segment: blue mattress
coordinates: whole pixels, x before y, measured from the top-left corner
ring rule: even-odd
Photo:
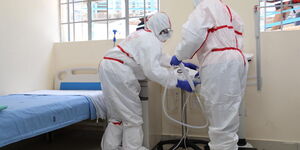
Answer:
[[[9,95],[5,96],[0,96],[0,104],[3,105],[8,106],[8,108],[0,112],[0,148],[11,143],[15,142],[51,131],[88,119],[95,119],[95,109],[90,99],[84,96],[67,96],[33,95]]]

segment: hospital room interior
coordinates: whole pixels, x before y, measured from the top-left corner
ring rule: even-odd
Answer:
[[[300,150],[300,97],[299,92],[300,78],[300,49],[297,42],[300,35],[300,0],[295,0],[1,0],[0,11],[0,66],[1,70],[0,79],[0,150],[144,150],[296,150]]]

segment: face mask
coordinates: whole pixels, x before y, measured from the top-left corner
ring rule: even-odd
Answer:
[[[170,38],[171,38],[173,31],[172,29],[165,29],[161,31],[158,37],[158,38],[161,42],[165,42]]]

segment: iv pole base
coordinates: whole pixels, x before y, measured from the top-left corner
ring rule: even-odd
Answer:
[[[209,150],[208,145],[208,141],[202,140],[198,140],[190,139],[186,138],[185,140],[183,139],[180,143],[180,139],[174,140],[160,141],[157,145],[155,149],[156,150],[164,150],[163,146],[166,145],[172,145],[174,146],[170,146],[172,147],[168,149],[170,150],[173,150],[177,145],[179,146],[175,149],[182,148],[192,148],[194,150]],[[203,145],[204,149],[199,147],[198,145]]]
[[[158,143],[154,149],[155,150],[164,150],[163,146],[166,145],[173,145],[172,147],[167,150],[173,150],[177,145],[179,146],[175,149],[182,148],[192,148],[194,150],[210,150],[209,146],[208,145],[209,141],[202,140],[198,140],[190,139],[187,138],[186,140],[182,140],[181,143],[180,140],[180,139],[175,140],[171,140],[161,141]],[[242,145],[239,144],[239,146],[238,150],[256,150],[258,149],[251,147],[253,146],[249,147],[245,146],[248,144],[242,146]],[[201,145],[204,147],[202,148],[201,148],[197,145]],[[180,143],[179,145],[179,141]]]

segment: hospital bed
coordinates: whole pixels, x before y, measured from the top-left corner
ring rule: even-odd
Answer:
[[[47,90],[28,92],[29,93],[13,94],[4,96],[0,96],[0,104],[8,106],[7,109],[0,111],[0,147],[3,147],[9,144],[59,129],[85,120],[100,118],[105,118],[106,114],[106,109],[104,104],[104,100],[101,90],[100,92],[101,86],[97,70],[93,68],[79,68],[75,69],[70,69],[59,72],[56,76],[55,83],[55,90]]]

